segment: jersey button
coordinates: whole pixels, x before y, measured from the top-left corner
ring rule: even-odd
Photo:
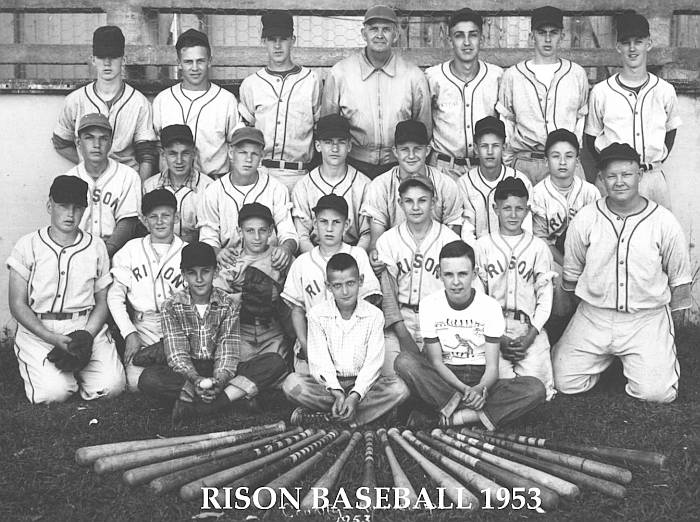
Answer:
[[[623,310],[623,306],[619,306],[619,310]]]
[[[65,275],[65,271],[61,271],[60,273],[61,275]]]
[[[624,261],[619,261],[620,266],[621,265],[624,265]]]
[[[620,287],[624,287],[624,283],[620,283],[619,285]]]

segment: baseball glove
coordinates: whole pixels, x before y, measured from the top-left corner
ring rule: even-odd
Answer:
[[[47,359],[55,364],[60,370],[74,372],[81,370],[90,362],[92,353],[93,341],[93,337],[87,330],[77,330],[68,334],[71,340],[68,344],[68,351],[58,347],[54,347],[47,356]]]
[[[136,366],[145,367],[153,365],[167,365],[167,359],[164,350],[163,339],[142,348],[133,356],[132,363]]]

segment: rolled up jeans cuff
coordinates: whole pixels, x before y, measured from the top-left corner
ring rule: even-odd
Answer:
[[[246,377],[241,375],[237,375],[229,381],[227,385],[231,385],[236,387],[242,390],[246,393],[246,398],[251,398],[257,395],[259,392],[257,385],[251,380]]]
[[[450,418],[457,409],[462,399],[462,394],[455,392],[450,398],[445,405],[440,408],[439,413],[446,418]]]

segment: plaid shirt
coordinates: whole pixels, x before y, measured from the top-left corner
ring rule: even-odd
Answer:
[[[161,317],[165,352],[169,366],[176,372],[193,381],[199,376],[191,360],[214,360],[213,377],[225,383],[235,376],[240,357],[240,335],[238,309],[232,298],[221,289],[213,288],[204,318],[200,317],[187,289],[179,291],[164,303]]]

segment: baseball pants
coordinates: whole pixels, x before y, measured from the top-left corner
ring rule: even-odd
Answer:
[[[91,400],[103,397],[114,397],[123,392],[125,387],[125,373],[114,343],[109,336],[105,324],[95,337],[90,361],[81,371],[74,373],[61,370],[45,358],[53,347],[18,324],[14,345],[20,373],[25,385],[25,394],[32,404],[67,401],[77,391],[84,400]],[[72,319],[62,320],[41,320],[46,328],[52,331],[66,335],[76,330],[84,329],[88,319],[86,315]]]
[[[384,164],[375,164],[362,161],[348,156],[347,162],[359,171],[364,174],[371,180],[388,171],[399,163],[395,162]]]
[[[643,196],[670,210],[671,210],[671,199],[668,184],[664,173],[660,166],[654,166],[654,168],[642,172],[642,177],[639,184],[639,193]],[[607,196],[607,191],[599,176],[596,176],[596,185],[603,197]]]
[[[466,165],[456,165],[453,161],[449,161],[438,159],[436,154],[432,154],[429,159],[428,164],[437,168],[446,174],[447,174],[456,182],[465,174],[469,171],[470,166]]]
[[[358,404],[354,421],[349,424],[353,428],[364,425],[382,416],[406,400],[409,396],[409,390],[404,382],[396,377],[380,377],[372,386]],[[312,411],[321,411],[330,412],[335,400],[324,384],[319,384],[311,375],[305,374],[291,373],[283,383],[282,388],[288,400]],[[339,382],[346,393],[351,390],[355,382],[354,376],[347,378],[339,378]]]
[[[463,395],[443,379],[432,364],[421,354],[403,353],[395,360],[397,374],[404,380],[413,395],[418,396],[426,406],[448,418],[459,408]],[[518,376],[510,379],[501,378],[489,388],[485,404],[482,411],[494,427],[511,422],[545,402],[545,390],[541,381],[535,377],[525,376]],[[486,366],[473,365],[446,365],[460,381],[470,386],[478,385]]]
[[[674,341],[674,327],[669,308],[665,307],[630,313],[619,312],[615,310],[599,308],[582,301],[562,337],[554,348],[553,362],[556,388],[562,393],[573,394],[585,392],[594,387],[603,371],[610,365],[614,357],[618,357],[622,363],[624,376],[627,380],[625,391],[634,398],[653,402],[670,403],[676,399],[680,372]]]
[[[293,189],[297,182],[309,172],[306,170],[294,170],[277,168],[261,167],[261,169],[265,169],[268,175],[283,184],[287,188],[290,195],[291,196]]]
[[[395,360],[401,351],[399,340],[392,328],[387,328],[384,330],[385,350],[385,358],[381,373],[382,376],[393,377],[397,374],[394,367]],[[420,331],[419,315],[417,311],[411,307],[400,305],[401,312],[405,326],[421,351],[423,347],[423,340]]]
[[[515,152],[512,158],[511,166],[524,174],[530,179],[533,187],[548,175],[548,169],[546,158],[533,157],[531,152]],[[585,174],[579,158],[576,165],[575,175],[584,180],[586,180]]]
[[[141,348],[154,344],[162,339],[162,329],[161,325],[160,314],[156,312],[136,312],[133,323],[141,340],[144,344]],[[125,366],[127,387],[130,392],[137,392],[139,379],[145,367],[137,366],[131,362]]]

